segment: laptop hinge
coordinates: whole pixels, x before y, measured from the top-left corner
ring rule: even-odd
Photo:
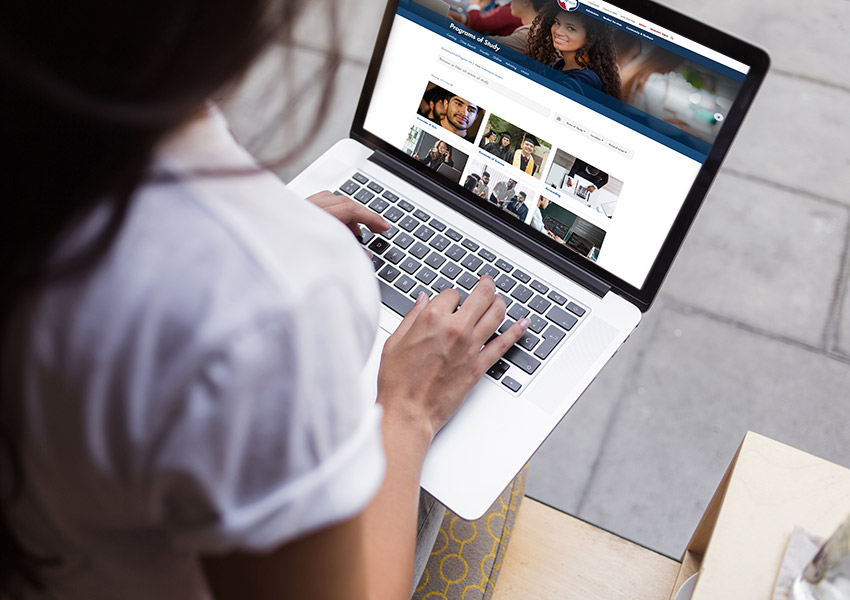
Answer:
[[[510,242],[577,283],[599,297],[603,297],[610,291],[612,286],[594,275],[580,268],[543,244],[524,235],[481,208],[464,199],[458,194],[454,194],[380,149],[376,149],[368,159],[400,177],[415,187],[425,192],[490,230],[496,232]]]

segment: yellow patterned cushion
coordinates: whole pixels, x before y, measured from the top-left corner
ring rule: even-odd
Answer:
[[[486,514],[476,521],[466,521],[447,510],[434,548],[419,583],[414,592],[413,600],[486,600],[491,598],[522,498],[528,471],[527,465],[493,504]]]

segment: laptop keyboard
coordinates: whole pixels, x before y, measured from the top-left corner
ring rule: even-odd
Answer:
[[[515,393],[526,387],[567,337],[573,333],[590,312],[589,308],[562,292],[522,271],[472,238],[448,226],[411,202],[388,190],[384,185],[357,171],[335,193],[349,196],[383,216],[392,226],[387,232],[376,234],[361,226],[362,242],[370,251],[379,284],[382,303],[403,317],[413,306],[418,295],[423,291],[430,297],[446,289],[452,288],[458,291],[463,303],[482,275],[491,275],[507,307],[506,320],[493,337],[505,331],[516,321],[528,317],[531,323],[523,337],[513,346],[487,372],[487,376]]]

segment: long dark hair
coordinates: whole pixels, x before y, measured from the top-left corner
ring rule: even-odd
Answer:
[[[11,328],[20,326],[29,299],[45,287],[89,270],[103,256],[117,236],[158,141],[192,117],[214,93],[239,76],[272,40],[291,42],[304,3],[294,0],[82,0],[74,2],[0,2],[0,112],[3,116],[4,173],[0,180],[0,195],[8,212],[0,222],[0,362],[2,373],[0,389],[0,555],[0,593],[15,596],[26,586],[42,587],[39,569],[50,561],[30,554],[8,524],[8,510],[25,484],[13,424],[7,421],[18,392],[18,372],[9,342]],[[96,206],[105,203],[109,205],[109,220],[98,236],[72,255],[52,256],[60,238]],[[315,124],[320,123],[328,105],[340,51],[334,46],[323,76],[322,102],[316,111]]]
[[[556,17],[561,13],[568,14],[581,20],[586,30],[586,44],[575,54],[575,60],[579,66],[592,70],[599,76],[603,84],[602,92],[620,100],[622,95],[612,29],[596,19],[579,12],[568,13],[560,8],[557,3],[553,0],[545,5],[538,13],[530,28],[528,39],[529,45],[528,56],[550,66],[562,57],[554,47],[551,30]]]

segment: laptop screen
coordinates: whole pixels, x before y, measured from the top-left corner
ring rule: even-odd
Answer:
[[[362,129],[426,167],[433,179],[468,190],[478,201],[500,209],[520,234],[541,239],[584,264],[591,264],[638,289],[643,286],[724,123],[750,67],[645,18],[599,0],[518,0],[485,12],[464,11],[468,0],[399,0]]]

